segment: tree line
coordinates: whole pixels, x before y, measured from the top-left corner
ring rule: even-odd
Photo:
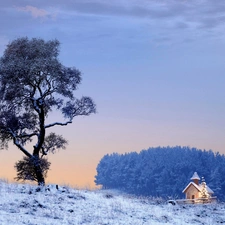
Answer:
[[[214,192],[214,195],[221,200],[225,200],[225,156],[218,153],[215,153],[211,150],[207,151],[194,148],[177,146],[175,147],[162,147],[150,148],[147,150],[142,150],[140,153],[134,152],[122,154],[115,153],[106,155],[102,158],[97,166],[97,174],[95,177],[95,181],[96,185],[102,185],[103,188],[108,188],[119,189],[133,194],[167,198],[167,197],[180,198],[184,197],[183,191],[195,171],[199,174],[200,177],[204,177],[207,184]]]

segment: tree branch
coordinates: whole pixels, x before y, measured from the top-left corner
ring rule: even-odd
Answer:
[[[26,137],[30,138],[34,136],[38,136],[38,135],[35,131],[34,133],[28,134],[23,134],[15,136],[17,138],[26,138]]]
[[[65,126],[69,124],[70,123],[72,123],[71,119],[70,121],[68,121],[64,123],[56,122],[51,124],[45,125],[45,128],[49,128],[57,125],[61,126]]]
[[[31,158],[32,156],[20,143],[15,139],[17,138],[13,138],[13,141],[16,146],[27,156]]]
[[[26,156],[31,157],[33,156],[20,144],[16,138],[16,136],[11,129],[10,132],[13,138],[13,142]]]

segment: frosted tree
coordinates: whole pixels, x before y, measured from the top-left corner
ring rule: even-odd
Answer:
[[[208,199],[209,197],[209,195],[207,189],[206,183],[204,177],[202,177],[202,181],[201,185],[202,185],[201,193],[201,197],[205,199]]]
[[[44,185],[46,172],[49,168],[50,164],[44,157],[50,152],[54,152],[59,149],[64,149],[67,143],[63,137],[52,132],[46,132],[51,128],[58,126],[65,126],[72,123],[74,117],[83,115],[86,116],[96,112],[96,107],[93,101],[90,97],[75,98],[74,93],[81,81],[81,74],[79,70],[62,65],[58,59],[60,42],[56,40],[45,41],[41,39],[29,39],[25,37],[17,39],[8,44],[0,61],[0,140],[1,148],[7,148],[10,141],[24,154],[25,158],[16,163],[17,175],[17,179],[23,179],[36,180],[39,185]],[[47,123],[47,119],[53,111],[60,111],[62,116],[61,122]],[[27,144],[31,142],[33,147],[30,151],[27,148]]]

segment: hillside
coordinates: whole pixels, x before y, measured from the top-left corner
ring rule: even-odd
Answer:
[[[18,225],[81,225],[89,224],[92,225],[123,225],[137,225],[141,224],[150,225],[152,224],[157,225],[163,224],[172,225],[178,225],[191,224],[189,225],[204,224],[211,225],[225,223],[225,204],[194,205],[177,205],[173,206],[164,202],[157,200],[151,200],[147,198],[138,198],[123,194],[119,192],[106,190],[97,190],[93,191],[72,189],[68,187],[61,187],[57,190],[55,185],[51,185],[41,190],[36,186],[21,184],[11,184],[1,181],[0,184],[0,224],[5,225],[17,224]]]

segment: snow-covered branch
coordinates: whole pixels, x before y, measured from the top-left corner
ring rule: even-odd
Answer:
[[[71,121],[73,117],[80,116],[87,116],[91,114],[96,112],[96,106],[92,99],[89,97],[83,97],[80,99],[76,99],[76,100],[72,102],[72,101],[67,102],[66,106],[64,107],[63,107],[62,111],[65,117],[70,118]]]
[[[28,134],[24,133],[16,136],[18,138],[30,138],[34,136],[38,136],[38,133],[36,132],[35,132]]]
[[[11,134],[13,138],[13,142],[26,156],[31,157],[33,156],[19,143],[19,142],[16,137],[16,134],[10,129],[9,128],[10,134]]]
[[[65,123],[57,122],[46,125],[45,126],[46,129],[57,125],[61,126],[65,126],[71,123],[72,123],[71,119],[70,121],[64,122]]]

